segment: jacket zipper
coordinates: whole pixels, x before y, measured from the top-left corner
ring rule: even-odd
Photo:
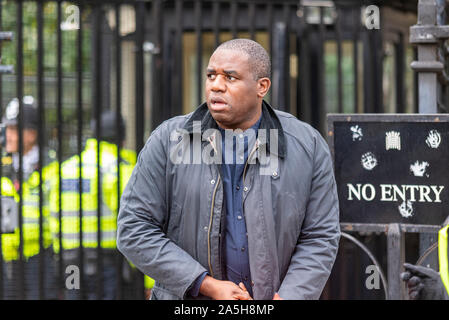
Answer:
[[[210,217],[209,225],[208,230],[208,263],[212,278],[214,276],[211,261],[211,253],[210,236],[213,218],[214,207],[216,192],[218,188],[220,181],[220,176],[219,174],[216,185],[214,189],[212,200],[211,210]]]
[[[258,140],[256,140],[256,142],[245,164],[244,170],[243,173],[243,185],[244,185],[246,173],[247,166],[250,159],[254,153],[257,149],[259,145],[258,144]],[[243,201],[243,196],[242,198],[242,203]]]

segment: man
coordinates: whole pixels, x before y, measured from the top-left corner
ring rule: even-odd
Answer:
[[[2,241],[4,293],[6,299],[17,299],[23,297],[27,299],[40,299],[40,282],[39,271],[43,271],[43,289],[44,299],[56,299],[56,289],[52,280],[54,271],[52,263],[50,246],[51,240],[48,221],[49,215],[48,201],[50,180],[54,177],[57,164],[54,151],[47,151],[43,153],[42,183],[40,183],[39,166],[38,125],[38,113],[33,96],[23,96],[22,167],[20,165],[18,124],[19,120],[19,101],[16,97],[7,105],[2,122],[6,129],[5,151],[11,155],[9,163],[6,155],[2,160],[2,196],[14,196],[17,202],[22,194],[22,210],[17,209],[17,214],[22,216],[22,229],[17,222],[11,229],[2,234]],[[24,284],[23,293],[18,285],[22,280]],[[19,173],[22,169],[22,184],[20,184]],[[42,199],[40,199],[39,184],[42,188]],[[20,266],[20,259],[23,263],[23,275]],[[9,220],[19,221],[18,216]],[[6,205],[5,201],[2,197],[2,205]],[[40,201],[42,205],[42,212],[40,208]]]
[[[405,263],[404,267],[406,271],[401,274],[401,279],[407,283],[409,298],[412,300],[449,300],[449,291],[448,248],[448,235],[449,225],[447,225],[439,231],[438,244],[439,267],[440,271],[438,272],[430,268]]]
[[[156,281],[152,291],[152,299],[318,299],[327,280],[336,256],[340,234],[338,200],[329,151],[324,140],[316,130],[287,113],[275,110],[263,100],[270,87],[270,61],[267,53],[256,41],[236,39],[221,44],[212,55],[207,68],[206,101],[194,113],[169,119],[155,129],[138,157],[138,161],[122,197],[118,221],[118,249],[137,267]]]
[[[116,221],[118,206],[117,138],[120,131],[122,142],[125,136],[125,124],[120,117],[120,130],[117,125],[115,112],[110,111],[102,114],[101,119],[100,142],[100,171],[101,213],[100,230],[98,230],[98,195],[97,148],[98,142],[95,138],[88,139],[81,155],[82,179],[82,232],[80,226],[79,172],[80,160],[78,154],[61,163],[61,208],[59,204],[59,181],[55,181],[55,186],[51,192],[51,226],[53,237],[53,247],[58,258],[62,242],[64,271],[68,265],[79,265],[81,251],[79,247],[83,247],[83,262],[84,280],[83,284],[87,299],[103,299],[108,300],[116,298],[117,288],[118,253],[116,249]],[[120,153],[120,195],[123,190],[131,174],[136,158],[135,153],[121,148]],[[67,289],[65,293],[65,299],[82,299],[81,290]],[[97,270],[98,261],[98,246],[101,246],[103,270]],[[98,289],[97,284],[98,277],[103,277],[102,296],[97,296]],[[91,130],[95,132],[97,122],[91,121]],[[98,232],[101,232],[101,244],[98,243]],[[61,213],[62,225],[58,222]],[[62,239],[58,236],[61,228]],[[82,233],[82,244],[80,242],[80,233]]]

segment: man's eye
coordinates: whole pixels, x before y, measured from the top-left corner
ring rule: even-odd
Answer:
[[[236,78],[232,76],[229,76],[228,74],[227,79],[231,81],[237,80],[236,79]]]
[[[207,78],[211,80],[215,79],[215,75],[213,74],[207,74]]]

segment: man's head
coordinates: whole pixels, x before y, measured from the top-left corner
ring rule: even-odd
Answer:
[[[31,96],[24,96],[22,105],[23,119],[22,125],[23,129],[23,153],[26,154],[37,142],[38,135],[37,131],[38,125],[38,112],[36,107],[34,98]],[[19,152],[19,134],[18,130],[19,114],[19,99],[13,98],[6,107],[4,118],[3,116],[2,122],[6,129],[6,144],[5,148],[7,153],[14,153]]]
[[[215,50],[210,59],[207,69],[206,92],[206,101],[211,114],[220,127],[227,129],[240,129],[244,130],[252,126],[260,118],[262,100],[267,93],[271,85],[270,76],[270,71],[271,67],[269,55],[261,45],[254,41],[246,39],[235,39],[223,43]]]

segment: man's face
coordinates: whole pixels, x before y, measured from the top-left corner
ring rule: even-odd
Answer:
[[[19,137],[18,130],[17,126],[6,126],[6,152],[10,153],[14,153],[19,152]],[[24,153],[28,152],[33,146],[36,142],[37,134],[36,130],[32,129],[23,129],[23,149]]]
[[[239,51],[223,49],[214,52],[211,57],[207,68],[206,93],[206,101],[212,116],[219,125],[221,127],[225,129],[240,129],[244,130],[250,127],[257,121],[260,116],[262,99],[269,87],[269,80],[264,78],[268,83],[268,88],[261,88],[260,80],[254,80],[254,76],[250,69],[250,65],[246,54]]]

